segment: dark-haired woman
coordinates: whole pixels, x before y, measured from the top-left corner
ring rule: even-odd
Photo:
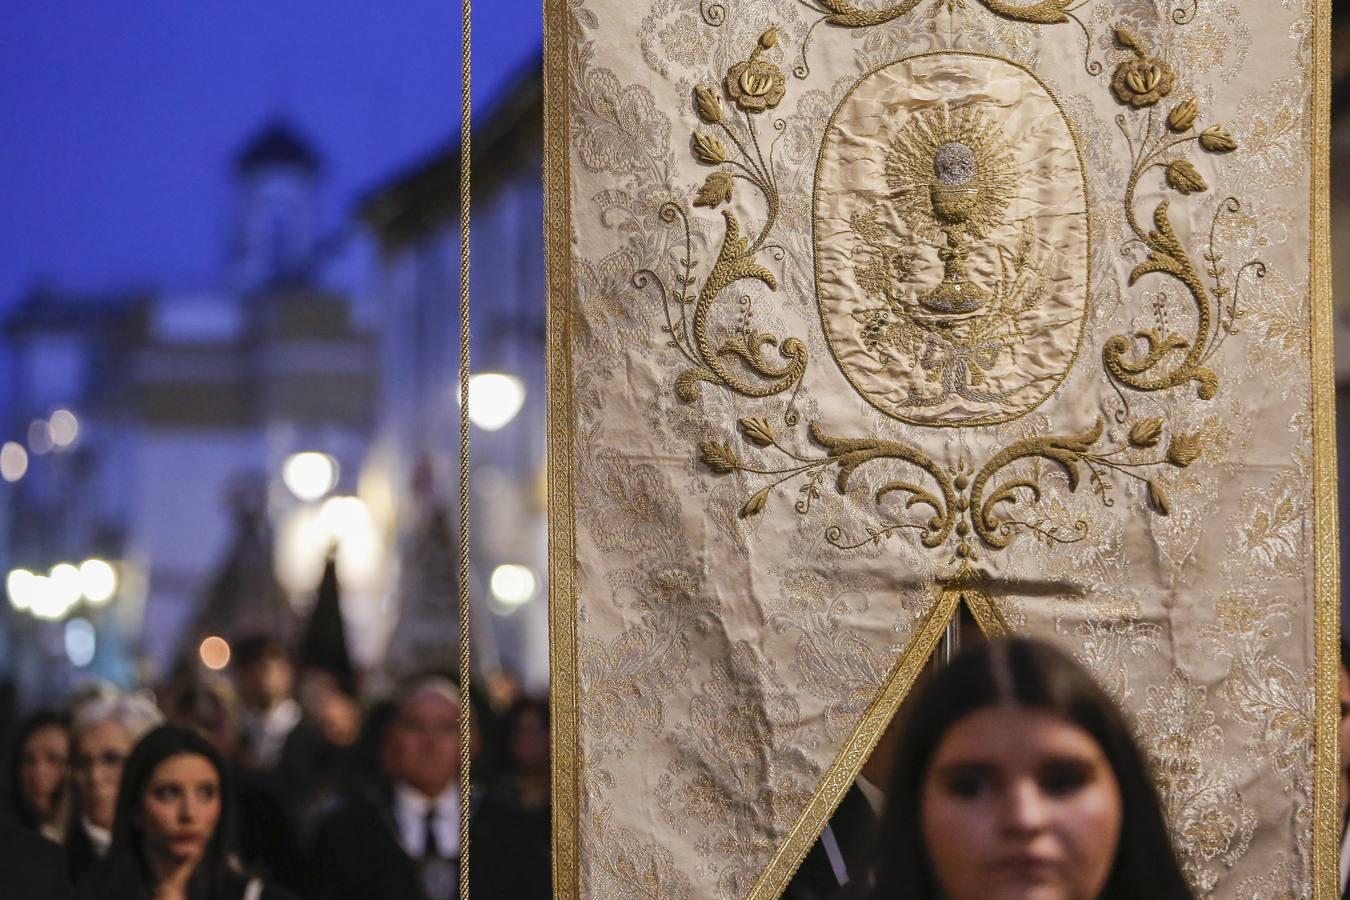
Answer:
[[[148,733],[133,750],[124,766],[119,791],[111,846],[106,857],[83,888],[83,897],[107,900],[291,900],[292,895],[241,874],[231,862],[228,840],[234,814],[231,782],[226,764],[216,749],[196,732],[174,726],[162,726]]]
[[[1192,900],[1176,859],[1148,769],[1120,711],[1080,666],[1054,647],[1024,638],[976,644],[940,673],[916,700],[904,727],[880,833],[876,869],[866,897],[881,900]]]
[[[66,718],[53,710],[40,710],[25,718],[17,729],[10,761],[8,783],[10,813],[15,823],[58,843],[64,839],[69,806],[69,777],[70,735]]]

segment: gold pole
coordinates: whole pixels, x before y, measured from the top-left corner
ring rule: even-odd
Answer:
[[[470,437],[469,403],[471,302],[470,297],[470,197],[472,104],[471,85],[471,0],[462,0],[461,134],[459,200],[460,214],[459,382],[460,400],[459,433],[459,468],[460,507],[457,599],[460,630],[458,675],[460,702],[461,767],[460,772],[460,845],[458,890],[460,900],[469,900],[470,870],[471,745],[470,650]]]

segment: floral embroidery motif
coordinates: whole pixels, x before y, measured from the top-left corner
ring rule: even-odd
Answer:
[[[1132,135],[1124,113],[1115,119],[1129,146],[1132,168],[1125,192],[1125,216],[1134,241],[1146,248],[1147,256],[1132,269],[1128,281],[1131,287],[1147,276],[1161,274],[1180,282],[1191,296],[1196,310],[1196,332],[1192,338],[1171,331],[1161,316],[1158,327],[1110,337],[1103,347],[1104,368],[1119,384],[1139,391],[1161,391],[1195,382],[1197,397],[1209,401],[1219,392],[1219,378],[1207,364],[1227,336],[1235,332],[1235,321],[1241,316],[1237,295],[1248,272],[1264,278],[1266,266],[1258,260],[1248,261],[1232,273],[1222,266],[1211,235],[1206,272],[1214,285],[1210,289],[1172,225],[1169,215],[1170,200],[1162,200],[1153,211],[1153,228],[1145,232],[1136,219],[1136,193],[1143,176],[1154,168],[1162,168],[1166,184],[1184,196],[1209,190],[1193,163],[1181,158],[1166,159],[1184,145],[1193,142],[1211,154],[1224,154],[1238,149],[1235,139],[1219,124],[1210,125],[1197,134],[1194,130],[1199,108],[1194,96],[1178,103],[1160,123],[1151,111]],[[1143,43],[1127,28],[1116,29],[1116,40],[1135,55],[1118,67],[1111,86],[1119,101],[1135,110],[1151,107],[1170,94],[1176,79],[1167,63],[1148,55]],[[1240,211],[1240,202],[1229,197],[1215,211],[1215,223],[1222,214]]]

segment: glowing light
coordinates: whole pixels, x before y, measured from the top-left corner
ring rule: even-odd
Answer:
[[[311,592],[319,581],[328,553],[336,547],[338,576],[345,590],[373,590],[382,577],[385,557],[383,538],[367,505],[355,496],[335,496],[326,500],[319,506],[297,506],[283,516],[278,528],[275,561],[278,578],[286,589],[295,593]]]
[[[231,648],[226,640],[215,635],[206,637],[201,643],[199,649],[199,654],[203,663],[207,668],[217,671],[224,669],[228,665],[231,655]]]
[[[49,571],[49,579],[51,587],[56,593],[62,605],[62,615],[79,602],[83,595],[83,585],[79,569],[71,563],[59,563]]]
[[[0,449],[0,476],[7,482],[13,483],[21,479],[28,470],[28,454],[21,444],[11,441],[5,443]]]
[[[81,668],[92,662],[96,653],[97,642],[95,629],[89,621],[83,618],[74,618],[67,622],[64,629],[64,645],[67,656],[74,667]]]
[[[502,373],[481,373],[469,377],[469,420],[479,428],[490,431],[499,430],[513,420],[522,407],[525,399],[525,386],[518,377]]]
[[[48,431],[51,442],[58,448],[69,447],[77,438],[79,431],[79,421],[73,413],[66,409],[58,409],[52,413],[49,422]]]
[[[526,566],[514,564],[504,564],[495,568],[490,578],[490,586],[495,608],[502,613],[512,612],[531,600],[534,596],[537,589],[537,580],[533,571]]]
[[[19,568],[9,571],[6,581],[6,588],[10,603],[16,611],[25,611],[30,609],[35,598],[37,586],[33,572]]]
[[[31,583],[32,597],[30,604],[30,610],[37,618],[50,621],[56,621],[65,615],[69,608],[66,599],[66,595],[56,587],[49,576],[35,575]]]
[[[116,594],[118,582],[117,574],[112,565],[102,559],[88,559],[80,565],[79,570],[82,595],[92,604],[99,606],[106,604]]]
[[[283,465],[282,475],[283,481],[287,487],[298,499],[308,502],[318,500],[328,493],[336,485],[338,478],[338,467],[336,462],[330,455],[309,451],[292,454]]]
[[[31,422],[28,428],[27,437],[29,448],[34,455],[43,455],[53,449],[53,442],[49,425],[45,420],[38,419]]]

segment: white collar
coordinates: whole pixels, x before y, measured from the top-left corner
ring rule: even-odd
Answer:
[[[395,784],[393,810],[401,843],[408,854],[415,859],[421,858],[425,847],[426,821],[429,812],[435,811],[434,826],[438,847],[443,855],[450,858],[458,857],[459,850],[459,830],[460,800],[457,784],[450,785],[434,798],[425,795],[410,786],[400,782]]]
[[[81,817],[80,823],[99,857],[105,855],[111,843],[112,835],[110,830],[99,827],[86,818]]]
[[[874,815],[880,816],[885,804],[885,795],[883,791],[860,773],[854,782],[871,808]]]

